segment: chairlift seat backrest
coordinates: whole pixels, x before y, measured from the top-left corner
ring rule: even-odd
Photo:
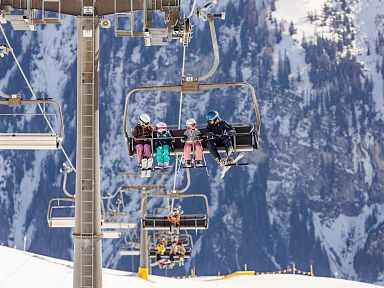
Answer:
[[[12,94],[4,100],[0,100],[0,104],[12,108],[28,105],[53,105],[56,109],[56,115],[60,118],[59,125],[56,130],[52,127],[47,119],[47,115],[41,106],[40,107],[42,114],[37,115],[44,115],[45,118],[51,131],[47,133],[25,133],[21,132],[3,133],[5,132],[0,133],[0,149],[25,150],[56,150],[61,148],[64,134],[64,127],[62,111],[60,105],[55,100],[49,99],[35,99],[25,100],[18,94]],[[0,114],[3,115],[10,115],[8,114]]]
[[[102,229],[134,229],[136,228],[136,224],[135,223],[123,222],[108,222],[102,221],[101,226]]]
[[[48,219],[48,223],[49,227],[60,228],[74,228],[75,226],[75,218],[71,216],[67,217],[51,217]],[[106,232],[109,231],[104,229],[132,229],[136,228],[136,224],[134,223],[122,222],[106,222],[102,221],[101,224],[101,229]]]
[[[208,219],[207,215],[201,214],[195,214],[191,215],[182,215],[179,221],[180,225],[176,226],[181,229],[192,230],[203,230],[208,229]],[[169,221],[167,216],[145,215],[142,221],[142,226],[144,230],[170,230],[173,225]]]
[[[18,150],[56,150],[60,148],[62,143],[62,138],[55,134],[41,133],[0,133],[0,149],[5,150],[9,150],[9,149],[13,150],[17,149]]]

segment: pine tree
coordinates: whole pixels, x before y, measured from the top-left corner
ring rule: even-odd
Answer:
[[[289,28],[289,33],[291,36],[295,34],[296,34],[297,30],[294,26],[293,21],[291,21]]]

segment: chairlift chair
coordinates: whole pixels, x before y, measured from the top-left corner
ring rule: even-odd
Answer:
[[[56,107],[56,112],[60,119],[59,124],[60,127],[56,131],[52,128],[50,132],[46,133],[32,133],[12,132],[10,133],[0,132],[0,149],[25,150],[56,150],[61,148],[64,134],[64,127],[62,111],[60,106],[54,99],[45,99],[23,100],[19,94],[14,94],[0,101],[0,105],[4,105],[13,108],[19,107],[25,105],[31,105],[50,104]],[[34,114],[37,115],[42,115],[46,117],[45,111],[41,114]],[[15,114],[5,114],[9,116],[17,115]],[[16,114],[18,115],[24,115],[26,114]]]
[[[67,216],[74,213],[75,205],[75,198],[54,198],[49,201],[47,213],[47,222],[49,227],[58,228],[70,228],[75,227],[75,216]],[[61,216],[57,216],[58,213]],[[57,211],[62,211],[60,212]]]
[[[75,228],[75,219],[74,215],[75,205],[75,198],[54,198],[49,201],[47,213],[47,222],[49,227],[54,228]],[[101,227],[103,235],[103,238],[120,238],[122,233],[121,230],[131,229],[135,229],[137,225],[134,223],[120,221],[111,221],[111,219],[106,219],[104,214],[101,221]]]
[[[119,246],[119,250],[118,251],[119,255],[124,256],[136,256],[140,255],[140,243],[138,238],[134,236],[137,236],[135,233],[133,237],[132,238],[132,234],[128,233],[126,233],[124,239],[124,243]]]
[[[129,243],[125,243],[121,245],[120,246],[118,251],[119,255],[124,256],[136,256],[140,255],[140,247],[139,243],[133,242]]]
[[[135,138],[131,135],[127,126],[129,106],[130,99],[133,94],[140,91],[155,91],[172,92],[195,93],[210,90],[238,86],[247,88],[251,92],[252,98],[252,103],[256,116],[256,123],[234,123],[233,125],[236,132],[232,139],[235,152],[251,152],[257,150],[259,146],[260,116],[255,90],[253,86],[246,82],[226,82],[220,83],[200,84],[197,82],[197,78],[188,79],[184,78],[181,85],[160,86],[142,87],[135,88],[129,91],[126,98],[123,122],[123,131],[126,139],[128,150],[128,154],[132,157],[136,155],[136,152],[134,148]],[[169,125],[169,129],[175,141],[175,150],[171,152],[171,155],[183,155],[184,143],[181,142],[185,129],[180,129],[180,127],[173,129],[171,128],[176,126]],[[203,151],[205,153],[209,153],[206,141],[202,141]],[[146,140],[150,141],[153,149],[153,142],[158,138],[148,138],[139,140]],[[205,128],[199,128],[203,136],[201,140],[204,140]],[[225,152],[225,147],[217,147],[219,152]]]
[[[131,221],[132,217],[130,213],[123,211],[124,207],[124,202],[121,195],[120,194],[120,198],[117,198],[118,195],[124,191],[123,186],[121,186],[112,194],[108,194],[107,196],[101,197],[101,202],[102,218],[101,229],[132,229],[136,228],[136,224]],[[118,207],[114,210],[111,203],[115,198],[119,200],[117,203]],[[104,204],[104,200],[107,200],[107,210]]]
[[[146,198],[151,197],[160,198],[179,199],[186,198],[199,197],[204,199],[205,206],[207,214],[197,214],[181,215],[180,220],[180,224],[176,227],[182,230],[204,230],[208,229],[209,217],[209,212],[208,199],[206,195],[202,194],[190,194],[173,193],[169,194],[148,194],[144,196],[141,203],[142,215],[141,223],[144,230],[168,230],[172,229],[173,225],[169,221],[167,215],[153,215],[147,214],[147,211],[145,211],[144,205]]]
[[[117,230],[124,229],[134,229],[136,228],[136,224],[132,222],[132,218],[130,214],[128,212],[110,211],[106,211],[102,208],[102,218],[101,229],[119,229]]]

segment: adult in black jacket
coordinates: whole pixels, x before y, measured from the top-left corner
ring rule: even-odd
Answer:
[[[219,118],[219,113],[213,110],[207,113],[206,117],[208,124],[205,131],[208,140],[207,145],[209,150],[211,154],[218,164],[223,165],[229,162],[234,161],[231,156],[233,152],[233,148],[232,141],[230,137],[234,135],[236,131],[228,122]],[[220,155],[217,150],[217,146],[224,146],[226,150],[227,154],[227,159],[221,159]]]

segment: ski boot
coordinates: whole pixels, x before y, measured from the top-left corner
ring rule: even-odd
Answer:
[[[226,160],[225,163],[225,165],[232,164],[234,160],[232,156],[234,151],[233,147],[231,147],[233,146],[229,147]]]
[[[196,167],[200,167],[204,165],[203,164],[201,160],[196,160],[195,164],[196,162]]]
[[[235,161],[234,160],[232,156],[228,156],[230,157],[227,157],[225,165],[231,164]]]
[[[226,160],[224,159],[217,158],[215,159],[219,166],[220,165],[222,168],[225,164]]]
[[[185,166],[188,167],[192,167],[192,163],[191,160],[186,160],[185,162]]]
[[[158,169],[163,169],[164,167],[164,163],[157,163],[159,164],[155,167]]]

